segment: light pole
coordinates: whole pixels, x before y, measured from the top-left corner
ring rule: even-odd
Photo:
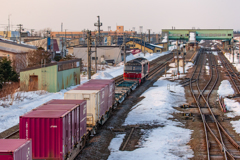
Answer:
[[[8,24],[7,37],[10,37],[8,35],[11,30],[10,27],[10,18],[11,14],[9,14],[8,17]]]
[[[186,46],[184,44],[183,49],[184,47],[183,54],[183,74],[185,74],[185,60],[186,50],[185,46],[186,48]]]

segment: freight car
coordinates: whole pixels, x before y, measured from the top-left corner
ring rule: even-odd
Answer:
[[[147,59],[140,57],[127,62],[126,64],[125,62],[124,72],[123,76],[124,80],[134,80],[139,82],[139,84],[145,81],[148,76],[149,72],[149,61]]]
[[[128,94],[136,88],[139,84],[137,80],[123,81],[115,85],[114,80],[91,80],[77,87],[72,90],[65,92],[63,100],[54,99],[36,108],[20,117],[19,129],[20,131],[20,138],[25,139],[31,138],[32,140],[33,152],[32,150],[33,159],[60,160],[72,160],[77,156],[87,143],[91,135],[93,136],[96,132],[99,125],[103,125],[111,114],[111,112],[115,105],[121,103]]]
[[[0,160],[32,160],[32,140],[24,139],[0,139]]]
[[[64,99],[73,100],[87,100],[87,126],[89,131],[91,131],[91,135],[95,134],[99,124],[102,125],[105,123],[108,118],[113,106],[115,101],[114,102],[115,95],[114,97],[115,88],[114,81],[112,80],[90,80],[90,81],[84,84],[79,86],[72,90],[65,92],[64,97]]]
[[[32,140],[32,151],[33,159],[59,160],[70,159],[70,160],[75,158],[79,152],[84,146],[89,137],[86,128],[86,100],[79,101],[53,100],[46,104],[42,105],[20,117],[19,129],[20,133],[20,138],[24,139],[31,138]]]

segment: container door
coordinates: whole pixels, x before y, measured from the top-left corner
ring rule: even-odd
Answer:
[[[75,124],[75,114],[74,116],[75,111],[73,109],[70,114],[71,116],[71,129],[72,127],[71,132],[73,133],[71,133],[72,147],[74,147],[75,143],[75,135],[76,137],[75,132],[76,134],[75,129],[76,129]]]
[[[91,106],[95,104],[90,101],[95,100],[90,98],[90,94],[83,94],[82,96],[84,101],[85,99],[87,102],[87,124],[88,126],[92,126],[94,121],[94,113],[93,115],[94,111],[93,113],[94,106]]]
[[[78,106],[77,109],[76,118],[77,116],[76,121],[76,125],[77,129],[76,127],[77,131],[76,135],[77,137],[77,142],[80,142],[80,126],[81,128],[80,123],[80,106]]]
[[[98,119],[99,121],[101,117],[100,113],[101,101],[101,96],[100,92],[97,93],[98,99],[97,97],[98,101],[98,105],[97,103],[98,111]]]

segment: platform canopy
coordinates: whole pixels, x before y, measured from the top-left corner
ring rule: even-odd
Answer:
[[[233,37],[233,29],[162,29],[162,37],[163,39],[172,40],[185,40],[189,41],[190,39],[190,34],[192,39],[192,37],[193,37],[195,41],[206,40],[223,40],[230,41]]]

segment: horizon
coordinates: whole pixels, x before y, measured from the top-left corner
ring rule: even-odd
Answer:
[[[107,31],[109,25],[113,31],[114,31],[118,25],[124,26],[124,30],[134,30],[139,32],[139,27],[143,25],[143,33],[148,31],[146,30],[151,28],[151,33],[160,33],[162,29],[171,29],[173,26],[176,29],[190,29],[194,27],[197,29],[232,29],[235,31],[240,30],[237,20],[239,16],[235,12],[240,4],[240,1],[234,0],[220,2],[216,0],[207,1],[207,0],[196,1],[188,0],[170,0],[172,1],[154,0],[147,1],[145,0],[133,1],[121,0],[123,1],[109,0],[102,1],[92,0],[81,0],[72,0],[66,3],[64,0],[53,0],[49,1],[45,0],[34,2],[30,0],[16,1],[18,0],[9,0],[3,2],[4,6],[19,6],[15,8],[7,7],[1,9],[0,31],[5,29],[8,24],[8,17],[10,17],[11,30],[13,31],[17,29],[17,24],[23,24],[23,29],[28,30],[35,29],[35,31],[41,30],[46,28],[50,28],[54,31],[61,31],[61,23],[63,23],[63,30],[72,31],[80,31],[87,29],[94,31],[98,28],[93,26],[97,21],[97,16],[100,15],[100,20],[103,24],[101,30]]]

